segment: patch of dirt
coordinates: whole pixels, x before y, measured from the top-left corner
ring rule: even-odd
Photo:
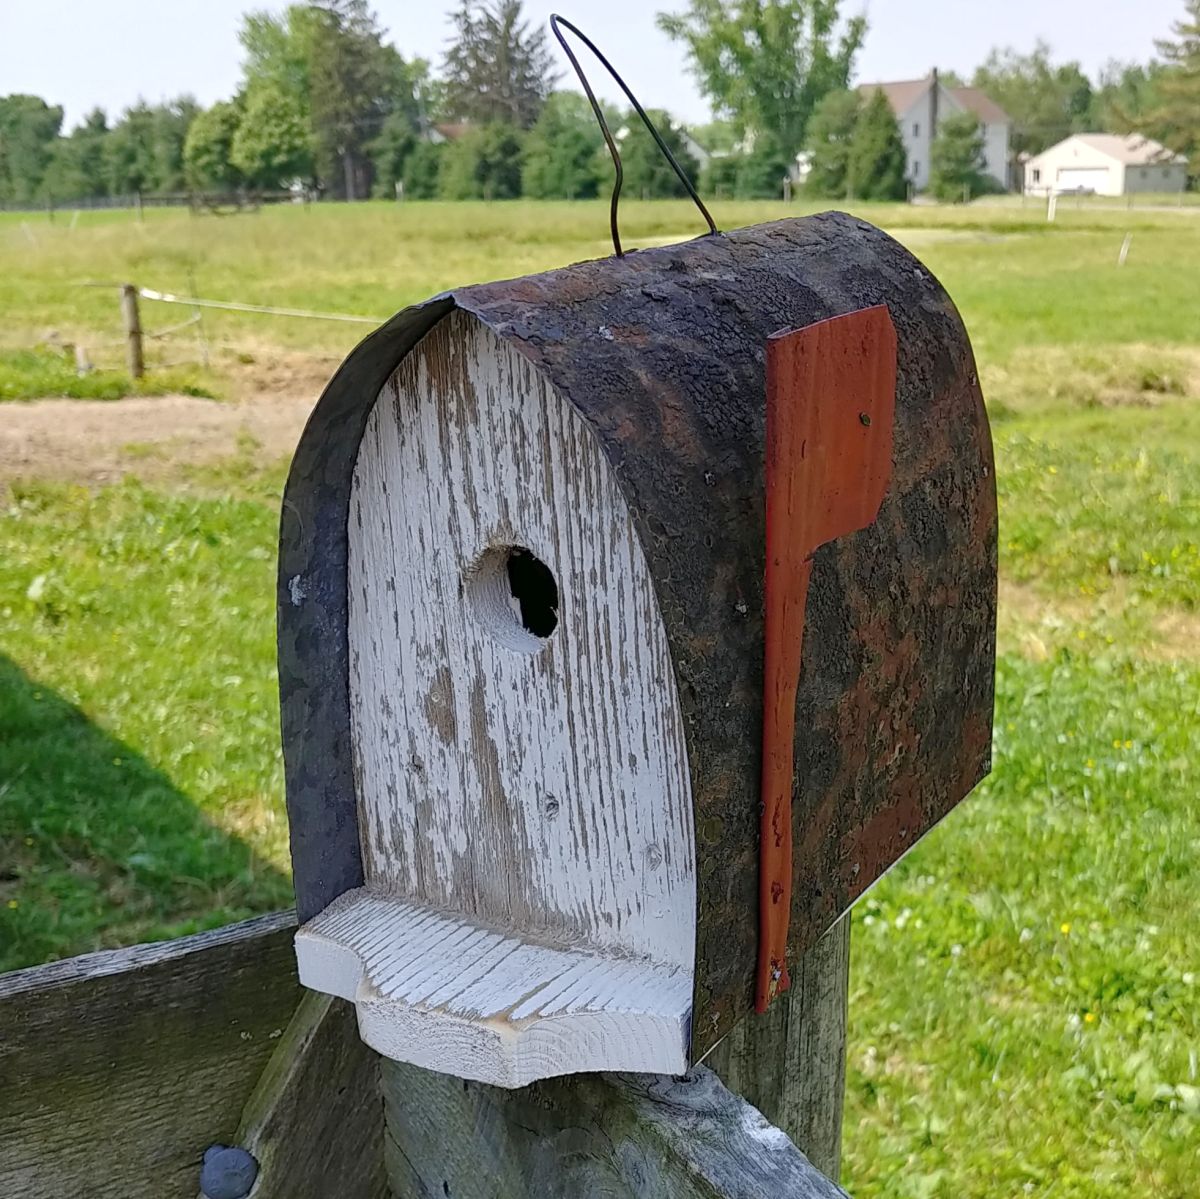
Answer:
[[[129,473],[145,479],[168,477],[181,465],[208,464],[232,457],[248,437],[259,444],[265,460],[291,455],[321,387],[306,387],[288,398],[260,395],[238,402],[220,402],[184,396],[133,397],[115,401],[49,400],[4,403],[0,408],[0,487],[19,478],[61,479],[89,483],[112,482]]]
[[[1076,629],[1106,616],[1114,616],[1128,605],[1128,586],[1117,580],[1110,590],[1089,600],[1079,596],[1046,598],[1032,586],[1001,579],[999,590],[999,630],[1001,642],[1007,643],[1032,660],[1045,661],[1061,644],[1069,643]],[[1138,654],[1148,660],[1164,662],[1197,661],[1200,657],[1200,615],[1176,609],[1164,612],[1145,612],[1144,637],[1139,638]]]

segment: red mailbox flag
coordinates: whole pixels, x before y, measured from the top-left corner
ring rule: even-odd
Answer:
[[[771,336],[767,345],[765,650],[760,881],[760,939],[756,985],[756,1010],[761,1013],[776,995],[790,987],[785,958],[792,890],[792,800],[796,708],[807,594],[815,550],[824,544],[862,529],[875,522],[891,476],[893,423],[896,385],[896,334],[885,304]]]

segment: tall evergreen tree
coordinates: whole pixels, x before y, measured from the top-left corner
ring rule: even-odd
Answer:
[[[445,103],[448,117],[482,125],[501,123],[528,130],[536,122],[556,77],[544,30],[532,27],[522,17],[521,0],[463,0],[451,19],[455,29],[454,41],[444,61]]]
[[[907,158],[899,127],[890,103],[882,91],[877,89],[862,108],[855,123],[847,155],[847,181],[850,194],[859,199],[872,200],[899,200],[905,198],[907,191]]]
[[[1174,38],[1161,40],[1156,44],[1165,67],[1157,81],[1158,105],[1147,117],[1147,123],[1153,126],[1169,149],[1188,158],[1192,179],[1200,178],[1200,0],[1185,0],[1185,16],[1173,26]]]
[[[337,194],[351,201],[365,194],[363,173],[367,144],[378,135],[385,113],[381,96],[384,86],[384,53],[379,25],[365,0],[321,0],[315,6],[321,26],[309,67],[310,115],[318,172]]]
[[[862,106],[859,94],[849,90],[838,90],[825,96],[816,108],[808,129],[807,140],[810,163],[806,187],[816,195],[832,198],[844,198],[848,193],[849,166],[852,141]]]
[[[770,136],[784,162],[791,161],[804,146],[808,122],[818,103],[828,92],[847,89],[854,59],[867,32],[865,18],[856,16],[839,25],[840,0],[745,0],[733,5],[721,0],[690,0],[685,12],[677,14],[659,13],[658,26],[686,47],[696,77],[718,115],[730,119],[740,135]]]
[[[979,194],[983,189],[983,172],[985,167],[983,127],[973,113],[965,111],[947,117],[941,122],[931,150],[930,190],[941,200],[960,202],[967,196]]]

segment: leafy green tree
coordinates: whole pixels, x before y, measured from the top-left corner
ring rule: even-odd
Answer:
[[[1159,105],[1158,85],[1163,71],[1162,65],[1156,62],[1145,64],[1110,61],[1101,70],[1098,83],[1093,92],[1092,123],[1097,130],[1123,134],[1144,128]]]
[[[185,96],[152,108],[151,130],[153,165],[153,189],[162,192],[179,192],[186,186],[184,166],[184,149],[190,125],[201,110],[193,97]]]
[[[852,141],[862,107],[859,94],[848,89],[828,93],[817,106],[809,126],[807,140],[810,164],[806,187],[816,195],[832,198],[845,198],[849,191],[849,167]]]
[[[530,129],[537,120],[556,77],[544,30],[532,27],[522,17],[521,0],[461,0],[459,9],[450,17],[456,33],[443,65],[446,115],[481,125],[508,124],[520,129]]]
[[[107,120],[104,110],[96,108],[66,137],[60,137],[54,144],[50,163],[43,179],[42,190],[46,198],[55,201],[64,201],[102,196],[107,190],[104,166],[104,143],[108,133]]]
[[[1011,48],[994,49],[972,77],[972,85],[985,91],[1011,118],[1010,152],[1014,155],[1025,153],[1037,154],[1073,133],[1085,131],[1092,123],[1092,86],[1077,61],[1056,65],[1050,61],[1050,47],[1040,40],[1030,54],[1022,55]]]
[[[49,105],[38,96],[15,94],[0,98],[0,199],[21,202],[31,202],[40,196],[44,176],[51,162],[62,122],[63,113],[60,107]]]
[[[240,98],[232,101],[220,101],[198,115],[189,128],[184,148],[184,169],[187,185],[197,190],[228,191],[236,189],[243,181],[242,174],[232,162],[233,143],[243,116]]]
[[[373,167],[374,180],[373,193],[377,198],[393,198],[397,183],[404,179],[405,164],[417,145],[417,137],[410,120],[405,114],[396,112],[384,118],[380,131],[368,147]]]
[[[721,0],[690,0],[687,10],[678,14],[659,13],[658,26],[686,47],[694,73],[718,115],[730,120],[741,137],[748,133],[771,136],[785,161],[791,161],[804,145],[808,123],[819,101],[830,92],[847,89],[855,56],[862,44],[866,29],[865,18],[855,16],[841,26],[839,22],[840,0],[745,0],[733,5]]]
[[[660,198],[686,196],[686,190],[636,113],[631,111],[617,135],[624,176],[624,187],[627,195],[637,198]],[[668,113],[662,110],[648,110],[648,114],[682,169],[694,180],[698,173],[698,165],[683,141],[681,130],[673,124]],[[606,149],[596,156],[602,179],[610,179],[612,170]]]
[[[523,146],[520,132],[510,125],[500,123],[469,128],[461,137],[446,148],[439,170],[439,194],[445,199],[480,199],[495,200],[517,198],[521,193],[521,167]]]
[[[323,24],[322,14],[315,6],[307,3],[291,4],[279,15],[264,11],[249,12],[244,17],[239,39],[245,54],[243,65],[243,92],[247,93],[265,88],[288,99],[294,112],[298,113],[307,128],[311,128],[311,64],[319,53]]]
[[[940,122],[937,135],[931,149],[931,165],[930,188],[934,195],[941,200],[960,201],[967,195],[978,194],[985,189],[983,174],[985,166],[984,151],[984,130],[974,113],[964,111],[946,117]]]
[[[522,181],[523,194],[532,198],[551,199],[561,198],[572,199],[595,197],[598,193],[596,154],[603,141],[593,113],[585,97],[575,92],[556,92],[549,96],[540,116],[526,139]]]
[[[293,97],[267,84],[260,84],[246,96],[245,109],[231,144],[230,161],[250,186],[260,189],[278,189],[295,180],[312,178],[313,157],[309,131]]]
[[[440,194],[439,187],[441,165],[448,147],[444,145],[420,140],[404,160],[402,177],[406,196],[413,199],[434,199]]]
[[[699,186],[703,194],[724,198],[728,198],[736,195],[737,179],[741,158],[739,153],[731,151],[714,155],[702,167],[700,177]]]
[[[752,148],[737,156],[734,195],[740,199],[780,199],[784,179],[788,174],[791,165],[774,137],[767,135],[754,137]]]
[[[855,198],[869,200],[903,200],[907,193],[907,158],[899,127],[890,103],[882,91],[877,89],[862,108],[854,125],[847,158],[847,181],[850,194]],[[979,152],[981,163],[983,149],[982,130],[979,130],[980,145]]]
[[[115,195],[125,195],[153,190],[156,185],[156,119],[154,110],[142,100],[125,111],[104,142],[105,171],[109,190]]]
[[[365,0],[319,0],[313,3],[291,4],[282,14],[252,13],[245,18],[240,36],[246,53],[245,72],[247,93],[265,85],[274,95],[286,97],[304,125],[314,153],[314,171],[330,194],[351,199],[366,195],[373,175],[382,169],[385,175],[376,190],[390,189],[408,146],[405,128],[414,135],[428,119],[427,94],[419,94],[418,87],[432,93],[426,63],[407,63],[393,46],[385,44],[377,20]]]
[[[1192,179],[1200,178],[1200,0],[1185,0],[1185,16],[1173,26],[1174,38],[1157,41],[1157,47],[1165,66],[1157,81],[1157,104],[1147,116],[1146,124],[1155,128],[1164,144],[1171,150],[1188,158]]]

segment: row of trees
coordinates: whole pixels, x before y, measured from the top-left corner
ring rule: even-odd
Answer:
[[[32,95],[0,98],[0,201],[32,202],[134,192],[270,190],[300,181],[346,200],[393,194],[400,182],[411,197],[588,197],[604,187],[611,173],[592,116],[578,93],[555,91],[556,75],[544,32],[524,20],[520,0],[460,0],[449,50],[436,73],[423,59],[407,59],[387,40],[366,0],[305,0],[280,13],[251,13],[242,25],[243,79],[235,96],[203,110],[189,97],[158,105],[136,104],[111,125],[99,109],[64,136],[61,110]],[[701,179],[707,190],[744,196],[777,195],[781,179],[804,149],[813,157],[812,185],[831,196],[898,197],[906,190],[903,145],[884,98],[860,97],[848,87],[867,28],[863,17],[841,18],[841,0],[690,0],[683,12],[659,15],[660,27],[681,43],[717,119],[695,135],[714,154]],[[1185,16],[1153,64],[1111,65],[1094,85],[1076,62],[1056,64],[1041,43],[1029,54],[995,50],[970,78],[1013,118],[1012,151],[1034,153],[1080,129],[1144,132],[1200,164],[1200,0],[1184,0]],[[636,120],[614,111],[610,122],[621,131],[627,183],[633,194],[671,195],[679,186]],[[935,187],[957,193],[978,169],[978,129],[967,117],[946,120],[933,161]],[[664,113],[656,122],[690,170],[684,137]]]

